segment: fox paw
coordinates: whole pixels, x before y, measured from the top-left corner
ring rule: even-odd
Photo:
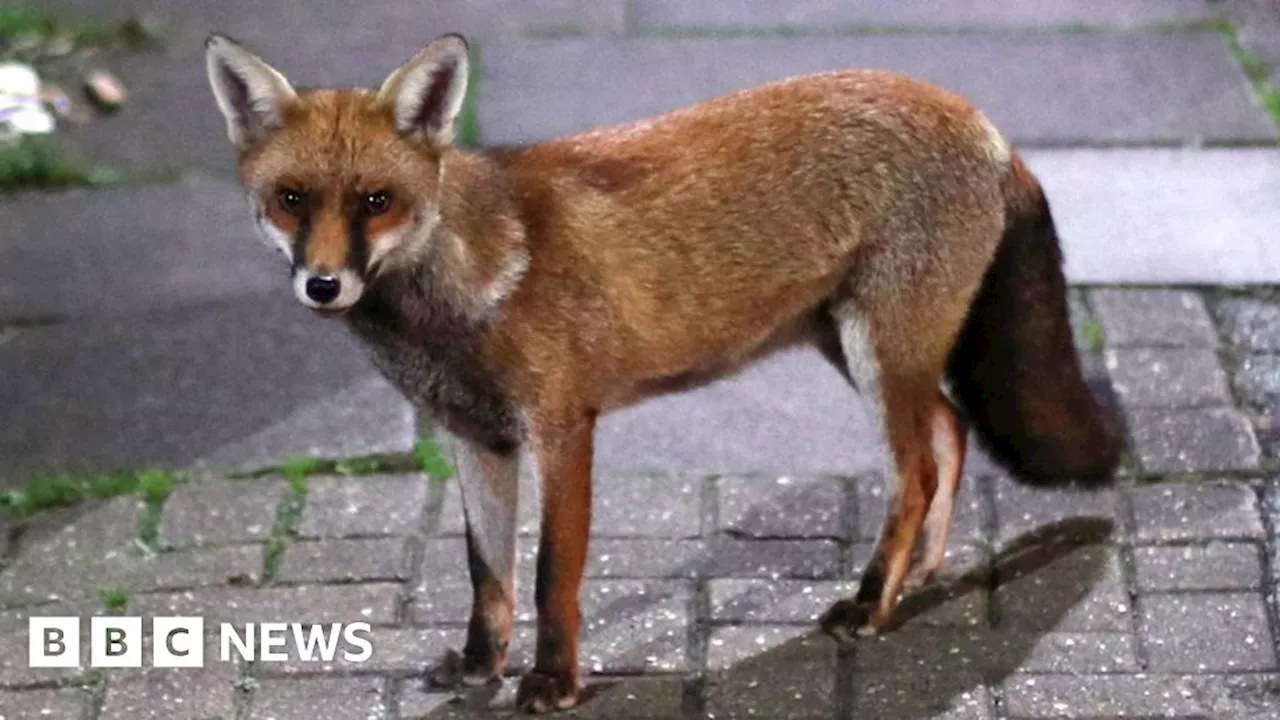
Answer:
[[[476,687],[500,680],[501,667],[492,659],[478,661],[467,657],[457,651],[448,650],[437,664],[428,669],[426,676],[427,684],[434,689],[455,689],[463,687]]]
[[[522,677],[517,691],[516,704],[521,711],[530,713],[539,714],[557,710],[565,710],[576,706],[581,700],[576,676],[569,674],[551,674],[533,671]]]
[[[878,621],[876,608],[874,604],[848,599],[835,602],[821,617],[819,621],[822,631],[842,643],[851,643],[859,637],[875,635],[886,624]]]

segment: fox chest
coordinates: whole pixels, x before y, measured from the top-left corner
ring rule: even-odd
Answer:
[[[450,342],[446,337],[425,338],[401,330],[376,318],[352,319],[352,330],[366,343],[376,368],[421,412],[425,412],[452,433],[496,452],[506,453],[515,449],[520,441],[521,429],[513,402],[492,376],[484,371],[475,355],[461,342]]]

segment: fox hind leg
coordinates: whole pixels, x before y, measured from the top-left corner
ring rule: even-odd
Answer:
[[[925,538],[922,556],[909,573],[906,585],[909,590],[927,584],[943,567],[965,460],[967,429],[950,400],[939,390],[932,418],[932,448],[938,475],[937,489],[930,504],[925,521]]]

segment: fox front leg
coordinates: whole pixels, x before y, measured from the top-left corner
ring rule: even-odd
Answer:
[[[519,450],[497,452],[466,441],[455,439],[451,446],[464,506],[469,573],[473,588],[473,605],[461,662],[446,662],[432,674],[431,681],[440,686],[482,685],[500,678],[505,666],[512,633],[515,598],[516,523],[518,502]]]

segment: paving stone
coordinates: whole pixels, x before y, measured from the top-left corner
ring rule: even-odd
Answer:
[[[1131,633],[1088,632],[1083,633],[1049,632],[1036,639],[1030,651],[1019,665],[1018,672],[1025,672],[1091,674],[1141,672],[1144,668],[1138,656],[1136,636]]]
[[[1025,152],[1025,158],[1051,198],[1059,236],[1063,239],[1066,277],[1076,283],[1159,285],[1205,285],[1271,283],[1280,275],[1280,256],[1274,251],[1273,228],[1280,224],[1280,206],[1269,201],[1280,191],[1280,153],[1274,148],[1245,149],[1133,148],[1081,148]],[[1214,332],[1199,312],[1186,316],[1176,302],[1181,292],[1107,289],[1100,294],[1117,298],[1115,304],[1093,304],[1101,321],[1107,315],[1121,318],[1105,331],[1107,346],[1213,346]],[[1170,293],[1174,302],[1152,299],[1129,301],[1148,293]],[[1155,310],[1143,309],[1150,301]]]
[[[1228,406],[1233,403],[1225,374],[1214,351],[1209,349],[1166,349],[1137,348],[1110,350],[1106,354],[1106,363],[1115,390],[1126,406],[1137,408],[1178,408],[1208,406]]]
[[[373,649],[372,656],[362,661],[353,661],[345,656],[344,651],[358,653],[361,649],[341,643],[330,661],[314,651],[308,659],[292,645],[285,649],[290,657],[285,661],[259,664],[258,671],[265,676],[372,674],[403,676],[421,675],[425,669],[439,663],[447,652],[462,649],[465,639],[465,626],[446,628],[403,628],[373,627],[367,637]],[[324,628],[326,638],[331,630]]]
[[[22,241],[5,244],[0,250],[0,307],[13,317],[74,317],[124,314],[272,291],[286,284],[280,263],[255,240],[243,191],[234,182],[192,177],[173,184],[135,184],[100,191],[74,188],[54,194],[30,194],[21,201],[0,203],[0,224]],[[122,207],[148,207],[145,213],[119,212]]]
[[[1135,581],[1139,590],[1149,592],[1169,592],[1173,591],[1255,589],[1261,587],[1262,558],[1257,545],[1253,543],[1216,541],[1203,546],[1161,547],[1139,547],[1134,549]]]
[[[28,663],[29,619],[33,617],[82,617],[81,648],[83,653],[87,653],[87,622],[82,619],[98,614],[94,603],[84,602],[73,604],[63,603],[47,604],[11,610],[0,611],[0,689],[26,688],[66,683],[81,677],[87,668],[31,668]]]
[[[416,624],[445,623],[465,623],[470,615],[472,600],[472,590],[469,578],[465,538],[435,538],[427,541],[423,549],[419,574],[419,583],[414,591],[410,614]],[[528,590],[529,586],[518,580],[517,593]]]
[[[603,476],[595,479],[593,489],[592,536],[613,537],[698,537],[701,533],[701,482],[690,477],[637,477]]]
[[[264,554],[262,545],[236,545],[193,549],[131,558],[130,566],[123,585],[135,592],[151,592],[223,585],[251,585],[259,582],[264,564]]]
[[[399,699],[397,716],[401,720],[435,720],[442,717],[447,717],[446,713],[451,709],[446,705],[456,697],[456,693],[446,692],[430,692],[424,689],[424,682],[420,679],[401,680],[396,695]]]
[[[82,717],[88,717],[88,708],[92,699],[88,692],[78,689],[61,689],[53,690],[42,689],[17,692],[0,692],[0,718],[11,718],[15,720],[29,718],[57,718],[71,720]]]
[[[589,546],[589,558],[587,572],[589,576],[608,578],[684,578],[700,576],[707,572],[712,559],[708,544],[700,540],[670,540],[614,539],[593,537]]]
[[[288,488],[281,480],[256,480],[234,481],[208,480],[176,488],[166,502],[160,518],[159,537],[162,541],[177,546],[200,545],[263,540],[270,536],[274,526],[278,507]]]
[[[1113,547],[1085,545],[1033,572],[1011,580],[998,587],[995,594],[998,615],[1003,627],[1025,630],[1055,630],[1073,632],[1127,632],[1132,630],[1129,597],[1124,585],[1119,557]]]
[[[203,669],[185,669],[163,670],[152,669],[146,673],[109,683],[99,718],[103,720],[202,720],[213,717],[232,717],[235,712],[235,689],[234,676],[222,671]]]
[[[307,500],[298,529],[299,537],[338,537],[404,535],[416,531],[420,524],[428,490],[428,480],[418,473],[392,476],[348,477],[311,477],[308,484]]]
[[[1068,534],[1074,525],[1084,525],[1084,521],[1099,520],[1111,522],[1116,521],[1119,495],[1111,489],[1091,490],[1076,488],[1052,488],[1029,486],[1003,476],[994,480],[994,489],[998,527],[998,541],[1003,548],[1020,537],[1057,523]]]
[[[1249,355],[1239,359],[1235,379],[1235,387],[1245,400],[1258,406],[1268,406],[1280,399],[1280,355]]]
[[[709,717],[761,717],[787,719],[831,718],[834,711],[834,672],[836,661],[836,645],[827,638],[796,628],[721,627],[714,630],[709,641],[708,665],[711,671],[706,689],[705,714]]]
[[[0,573],[0,605],[8,606],[46,602],[83,600],[93,596],[99,587],[116,584],[131,561],[129,556],[137,536],[140,505],[135,497],[121,497],[102,502],[39,516],[26,531],[18,553]]]
[[[1149,666],[1153,671],[1200,673],[1276,669],[1276,650],[1268,628],[1267,612],[1260,596],[1252,593],[1145,595],[1138,604]]]
[[[401,394],[379,375],[371,374],[351,386],[317,402],[298,409],[279,422],[249,437],[218,449],[197,461],[196,467],[203,469],[238,470],[277,466],[297,457],[342,458],[412,451],[416,439],[414,410]]]
[[[917,718],[952,720],[995,720],[993,700],[981,677],[969,672],[949,673],[945,675],[883,672],[860,674],[854,683],[854,705],[860,716],[898,720]]]
[[[40,471],[96,472],[156,466],[185,467],[223,446],[275,424],[296,410],[347,386],[372,371],[371,364],[350,333],[302,308],[284,283],[272,294],[241,294],[233,298],[157,310],[144,316],[88,318],[27,330],[4,344],[0,354],[0,375],[8,380],[0,386],[0,478],[15,480]]]
[[[1012,32],[981,34],[863,35],[855,41],[837,36],[790,37],[642,38],[615,39],[575,38],[486,44],[478,119],[484,142],[498,145],[524,142],[647,117],[726,93],[792,75],[849,67],[883,67],[934,82],[968,97],[1018,144],[1179,141],[1195,138],[1271,140],[1276,131],[1253,100],[1218,32],[1111,34],[1029,34]],[[980,69],[997,65],[1010,70],[995,76]]]
[[[848,517],[846,495],[850,489],[848,481],[834,478],[799,478],[785,476],[774,478],[746,477],[721,478],[717,480],[719,523],[719,530],[738,536],[766,538],[815,538],[822,537],[849,539],[852,523]]]
[[[409,579],[414,563],[412,547],[406,540],[398,538],[377,538],[293,542],[286,548],[275,577],[276,581],[285,583],[397,581]]]
[[[859,583],[851,581],[832,581],[713,579],[707,583],[712,620],[724,622],[769,623],[812,623],[836,601],[850,597],[856,592]]]
[[[1280,352],[1280,303],[1265,300],[1249,298],[1229,298],[1221,301],[1216,308],[1216,313],[1221,322],[1228,341],[1237,349],[1247,352],[1270,353]]]
[[[373,624],[390,624],[397,621],[400,598],[400,586],[388,583],[368,583],[349,585],[309,585],[261,588],[211,588],[181,593],[144,594],[131,598],[130,612],[146,617],[161,615],[203,616],[207,626],[224,622],[239,624],[251,622],[342,623],[363,621]]]
[[[1180,472],[1200,472],[1235,469],[1250,469],[1258,466],[1260,450],[1252,428],[1244,416],[1231,408],[1210,408],[1206,409],[1173,411],[1161,410],[1134,410],[1127,413],[1127,420],[1134,450],[1144,470],[1153,473]]]
[[[1261,539],[1264,535],[1257,494],[1254,489],[1242,482],[1189,482],[1152,485],[1135,488],[1130,492],[1136,524],[1135,536],[1138,542],[1151,543],[1190,540],[1244,538]]]
[[[540,493],[536,478],[523,467],[519,483],[517,523],[517,533],[522,536],[530,536],[538,534],[540,527]],[[465,517],[459,482],[450,481],[445,484],[443,498],[434,530],[435,534],[447,536],[464,536],[466,530]],[[597,526],[597,521],[593,514],[593,531]],[[595,500],[593,495],[593,512]]]
[[[318,717],[335,720],[368,720],[386,717],[387,709],[384,703],[384,681],[378,678],[326,678],[316,679],[263,680],[254,693],[249,712],[250,720],[312,720]]]
[[[1002,686],[1005,712],[1011,717],[1028,718],[1126,717],[1207,717],[1258,720],[1269,717],[1274,713],[1274,699],[1264,699],[1265,683],[1274,681],[1246,676],[1201,676],[1195,677],[1141,674],[1132,675],[1015,675],[1005,680]]]
[[[722,539],[711,544],[713,555],[708,567],[708,574],[718,577],[744,577],[829,579],[839,574],[841,549],[840,544],[825,540],[744,540]]]
[[[1107,347],[1195,347],[1214,348],[1217,343],[1216,332],[1200,295],[1194,292],[1180,290],[1107,288],[1092,291],[1089,296],[1096,315],[1103,327]]]
[[[998,27],[1042,27],[1090,25],[1137,27],[1158,23],[1187,22],[1212,17],[1211,10],[1202,0],[1174,0],[1156,3],[1132,0],[1097,3],[1078,0],[1036,0],[1012,4],[994,0],[966,0],[938,3],[927,0],[877,0],[846,4],[817,0],[783,3],[746,3],[724,4],[702,0],[635,0],[632,12],[633,22],[641,28],[656,29],[665,27],[714,29],[757,28],[765,31],[801,28],[829,31],[864,26],[955,28]]]

